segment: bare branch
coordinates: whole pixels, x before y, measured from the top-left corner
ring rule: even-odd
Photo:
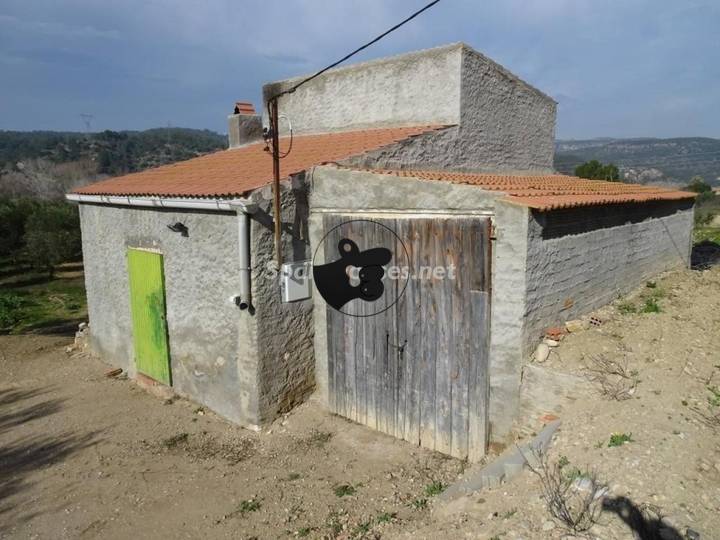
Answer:
[[[607,486],[598,480],[597,476],[594,472],[582,471],[578,469],[566,469],[567,463],[563,464],[559,462],[549,463],[547,455],[541,448],[531,448],[531,460],[523,454],[529,468],[539,479],[541,484],[542,496],[551,515],[561,521],[564,526],[575,533],[586,531],[592,527],[598,520],[602,511],[602,500],[607,492]]]

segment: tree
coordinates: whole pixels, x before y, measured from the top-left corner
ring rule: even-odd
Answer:
[[[690,183],[684,189],[690,191],[701,194],[713,191],[712,190],[712,186],[706,182],[702,176],[692,176]]]
[[[81,242],[78,211],[76,207],[63,202],[59,203],[40,203],[27,219],[25,226],[25,249],[26,255],[35,268],[46,269],[51,277],[57,264],[79,258],[81,254]]]
[[[715,206],[715,202],[717,198],[716,194],[713,190],[711,185],[706,182],[702,176],[695,176],[691,178],[690,183],[683,189],[694,192],[698,194],[695,201],[698,208],[710,205]],[[709,216],[708,222],[714,217],[715,212],[711,212],[706,214]]]
[[[0,199],[0,257],[4,257],[8,256],[15,258],[22,246],[24,237],[27,218],[38,204],[28,199]]]
[[[620,177],[619,170],[617,166],[613,164],[604,165],[597,160],[591,160],[575,168],[575,175],[581,178],[611,181],[619,181]]]

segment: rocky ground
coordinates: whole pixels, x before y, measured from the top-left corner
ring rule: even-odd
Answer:
[[[562,464],[561,474],[572,476],[571,490],[578,490],[593,472],[608,488],[596,502],[607,507],[587,532],[571,531],[547,510],[538,476],[527,470],[500,486],[441,505],[436,493],[463,473],[466,464],[411,446],[326,413],[311,401],[259,434],[243,430],[184,400],[163,401],[141,390],[132,381],[105,377],[108,367],[86,354],[65,353],[69,338],[33,335],[0,337],[0,538],[294,538],[421,538],[538,539],[580,536],[603,539],[633,538],[633,528],[644,538],[720,538],[720,426],[714,418],[720,408],[720,268],[703,271],[686,270],[669,274],[595,314],[600,324],[565,336],[542,363],[529,365],[524,385],[534,381],[536,393],[547,383],[546,399],[523,405],[527,418],[518,429],[529,437],[555,414],[563,423],[549,450],[548,461]],[[622,375],[602,373],[618,365]]]
[[[451,538],[565,538],[577,536],[601,539],[649,538],[674,539],[685,538],[720,539],[720,267],[703,271],[689,270],[671,273],[645,285],[631,295],[594,314],[600,325],[566,335],[542,365],[533,364],[529,369],[545,371],[566,384],[563,390],[545,398],[546,413],[536,403],[523,431],[537,431],[550,413],[559,416],[563,423],[549,450],[549,461],[564,464],[564,472],[575,475],[594,474],[609,487],[604,499],[606,507],[590,530],[581,535],[571,531],[549,513],[541,494],[539,478],[528,470],[499,487],[434,508],[433,512],[405,528],[395,527],[393,538],[429,538],[444,535]],[[623,369],[625,376],[609,375],[607,366]],[[623,433],[631,440],[623,443]]]

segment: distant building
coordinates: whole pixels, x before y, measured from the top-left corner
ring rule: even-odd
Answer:
[[[694,194],[656,187],[586,180],[556,174],[552,171],[556,104],[552,99],[462,43],[334,69],[279,100],[279,110],[294,130],[280,141],[289,154],[282,161],[282,253],[287,266],[279,277],[273,269],[272,160],[261,137],[262,120],[247,103],[239,103],[229,119],[230,149],[183,162],[92,184],[67,195],[80,204],[92,346],[107,362],[167,386],[246,426],[265,425],[315,392],[331,411],[415,444],[474,460],[484,455],[489,442],[508,443],[518,410],[521,369],[547,328],[595,310],[659,272],[689,264]],[[335,310],[314,287],[308,298],[308,260],[319,266],[340,261],[337,282],[317,284],[356,297]],[[265,100],[300,79],[265,85]],[[376,247],[372,264],[350,256]],[[347,278],[360,265],[359,286]],[[390,275],[393,265],[410,271]]]

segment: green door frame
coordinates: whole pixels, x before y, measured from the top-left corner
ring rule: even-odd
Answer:
[[[163,255],[156,252],[134,248],[128,248],[127,253],[128,268],[135,362],[137,371],[167,385],[172,385],[166,316],[166,309],[163,264]]]

